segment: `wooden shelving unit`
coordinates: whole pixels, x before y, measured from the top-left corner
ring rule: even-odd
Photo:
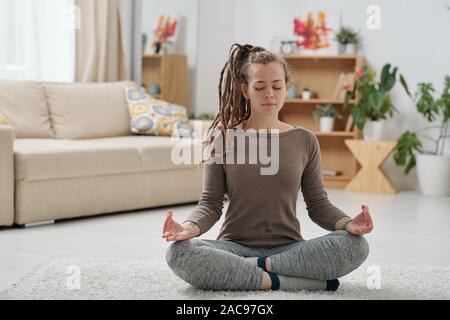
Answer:
[[[186,107],[189,111],[192,107],[189,105],[188,88],[188,79],[187,58],[185,55],[173,54],[149,54],[142,57],[142,84],[146,89],[153,83],[159,83],[161,91],[159,95],[151,95],[156,98]]]
[[[364,60],[361,56],[353,55],[319,56],[308,56],[287,55],[283,56],[290,65],[298,93],[306,87],[313,91],[313,98],[309,100],[297,99],[289,99],[280,113],[280,120],[293,125],[298,125],[312,130],[318,138],[321,147],[322,165],[324,170],[338,171],[341,175],[333,176],[324,176],[324,182],[327,187],[343,188],[348,184],[359,168],[357,161],[345,144],[345,139],[361,139],[361,133],[354,125],[350,132],[345,130],[350,112],[349,108],[345,109],[343,105],[344,101],[334,99],[334,95],[340,74],[354,72],[356,68],[362,68]],[[334,104],[343,114],[343,119],[336,119],[333,132],[325,133],[319,131],[319,121],[312,116],[317,104]],[[350,104],[355,103],[355,99],[351,99]]]
[[[344,101],[332,99],[312,99],[308,100],[298,99],[288,99],[286,102],[286,103],[291,104],[328,104],[328,103],[332,104],[336,104],[336,105],[345,103],[344,102]],[[355,100],[351,98],[350,103],[354,103]]]
[[[356,136],[356,133],[352,131],[349,132],[341,131],[326,132],[314,131],[315,135],[317,136],[321,136],[325,137],[328,136],[341,137],[352,138]]]

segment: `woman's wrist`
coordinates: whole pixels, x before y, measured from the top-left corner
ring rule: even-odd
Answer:
[[[349,217],[345,217],[337,221],[335,226],[336,230],[346,230],[346,228],[347,224],[351,222],[352,220],[353,219]]]
[[[186,230],[192,231],[191,230],[195,232],[195,236],[196,236],[200,235],[201,231],[199,227],[194,223],[190,221],[183,222],[182,227]]]

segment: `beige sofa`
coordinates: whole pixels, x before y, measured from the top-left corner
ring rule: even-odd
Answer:
[[[177,141],[169,137],[143,136],[133,135],[130,130],[130,119],[124,95],[124,87],[134,83],[125,82],[94,84],[70,84],[23,82],[0,82],[0,111],[9,121],[11,126],[0,125],[0,226],[21,225],[51,220],[56,220],[162,206],[196,202],[200,198],[202,186],[202,170],[198,163],[176,165],[171,159],[172,148],[178,143],[188,143],[196,149],[195,143]]]

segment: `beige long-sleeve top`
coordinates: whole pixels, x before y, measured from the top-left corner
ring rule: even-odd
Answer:
[[[279,155],[279,162],[277,174],[261,174],[261,168],[268,168],[269,164],[261,160],[259,156],[256,164],[249,161],[249,152],[251,144],[256,142],[248,138],[252,136],[260,137],[260,132],[236,130],[234,145],[230,148],[236,153],[239,133],[246,136],[245,143],[246,148],[244,164],[229,163],[228,159],[232,159],[229,152],[225,153],[221,163],[204,164],[203,189],[200,201],[185,221],[194,222],[200,229],[200,235],[208,231],[221,217],[223,208],[225,194],[228,194],[229,204],[221,230],[217,239],[228,240],[252,247],[272,247],[302,241],[300,224],[296,214],[296,207],[299,191],[301,191],[305,202],[309,217],[318,225],[330,231],[334,231],[336,222],[345,217],[350,218],[338,208],[331,204],[324,189],[321,163],[320,148],[318,141],[314,134],[308,130],[297,126],[290,130],[278,133]],[[273,140],[269,134],[266,150],[269,156]],[[257,139],[258,149],[261,141]]]

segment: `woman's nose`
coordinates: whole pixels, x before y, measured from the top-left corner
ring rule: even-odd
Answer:
[[[265,97],[266,99],[270,99],[268,98],[273,99],[274,98],[274,94],[272,93],[268,93],[270,94],[266,94]]]

